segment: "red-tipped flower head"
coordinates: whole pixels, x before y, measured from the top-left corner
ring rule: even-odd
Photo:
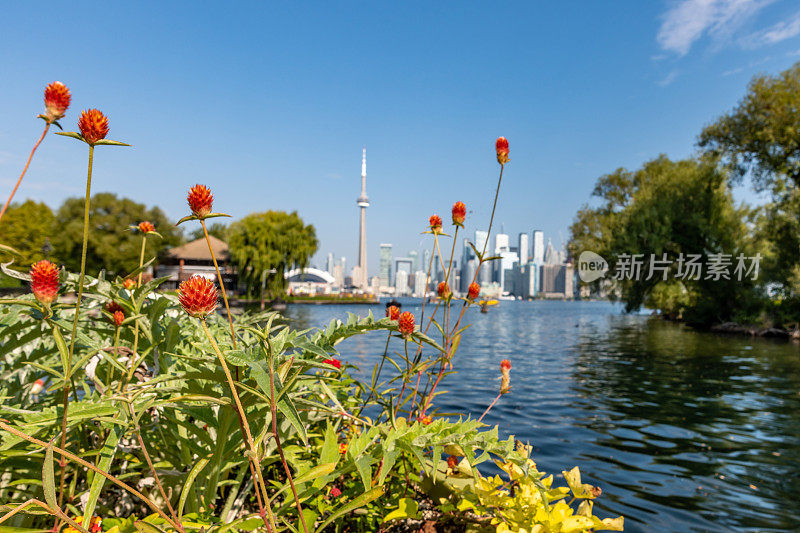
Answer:
[[[110,314],[113,316],[116,312],[120,311],[124,312],[123,308],[117,302],[112,300],[112,301],[107,302],[105,305],[105,310]]]
[[[153,224],[151,222],[147,221],[139,222],[138,229],[141,233],[146,234],[153,232],[155,232],[155,228]]]
[[[501,381],[500,394],[507,394],[510,390],[510,373],[511,365],[510,361],[503,359],[500,366],[501,372]]]
[[[44,305],[49,305],[57,299],[59,287],[59,273],[56,265],[46,259],[33,264],[30,269],[31,283],[31,290],[35,298]]]
[[[449,455],[447,459],[447,464],[450,469],[454,469],[458,466],[459,461],[457,457],[453,455]]]
[[[440,233],[442,230],[442,218],[435,214],[429,218],[429,222],[430,230],[435,233]]]
[[[509,145],[508,140],[504,137],[499,137],[496,141],[495,145],[497,154],[497,159],[500,164],[503,165],[509,161],[508,155],[509,153]]]
[[[423,425],[427,425],[431,424],[433,420],[431,416],[430,415],[426,415],[424,416],[418,417],[418,421]]]
[[[396,321],[399,319],[400,314],[400,310],[397,306],[391,305],[393,306],[389,306],[386,310],[386,317],[390,318],[391,320]]]
[[[468,290],[468,297],[471,301],[475,299],[479,296],[480,292],[480,286],[478,283],[474,282],[469,285]]]
[[[82,112],[79,118],[78,124],[81,134],[86,142],[92,145],[105,138],[108,133],[109,129],[108,119],[103,113],[96,109],[90,109]]]
[[[46,114],[48,122],[53,122],[63,117],[71,102],[71,95],[70,91],[63,83],[56,81],[48,85],[44,92],[44,100],[47,112]]]
[[[115,326],[120,327],[124,321],[125,320],[125,316],[123,311],[116,311],[113,315],[113,319]]]
[[[452,208],[452,218],[453,224],[457,225],[461,225],[464,223],[466,215],[466,207],[464,203],[459,201],[454,204]]]
[[[190,189],[187,199],[188,203],[193,215],[199,218],[204,218],[212,212],[213,196],[209,188],[204,185],[197,184]]]
[[[128,279],[123,280],[123,286],[124,288],[129,290],[135,287],[136,285],[136,280],[135,280],[131,278],[126,278]]]
[[[449,298],[453,295],[449,286],[446,282],[442,281],[438,285],[437,291],[440,298],[445,299]]]
[[[338,369],[341,369],[341,362],[338,360],[332,358],[330,359],[326,359],[322,361],[324,363],[333,366]]]
[[[33,395],[37,395],[43,390],[45,383],[41,378],[35,381],[31,388],[30,394]]]
[[[413,333],[415,324],[414,316],[411,312],[404,312],[399,315],[398,320],[398,328],[400,333],[405,337],[407,337]]]
[[[213,282],[206,278],[198,275],[196,275],[182,282],[179,288],[179,302],[187,313],[191,316],[199,318],[204,318],[212,312],[213,312],[217,305],[218,295],[217,290]]]
[[[332,487],[329,493],[330,497],[337,498],[342,494],[341,490],[336,487]]]

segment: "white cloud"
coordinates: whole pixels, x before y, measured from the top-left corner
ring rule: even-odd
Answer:
[[[753,34],[747,39],[751,45],[774,44],[796,36],[800,34],[800,11],[791,18],[778,23],[766,29]]]
[[[771,0],[681,0],[676,3],[664,14],[662,23],[657,36],[657,41],[662,49],[684,55],[689,51],[694,42],[706,35],[719,42],[727,39],[749,18],[773,1]]]
[[[678,72],[675,70],[673,70],[665,77],[657,82],[656,82],[660,87],[665,87],[669,85],[674,82],[678,75]]]

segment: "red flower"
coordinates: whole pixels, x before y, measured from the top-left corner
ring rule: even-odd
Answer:
[[[429,218],[429,223],[431,231],[435,233],[440,233],[442,230],[442,218],[435,214]]]
[[[398,321],[398,328],[403,337],[407,337],[413,333],[415,324],[414,319],[414,315],[410,312],[404,312],[399,315]]]
[[[452,218],[453,224],[457,225],[461,225],[464,223],[466,215],[466,207],[464,203],[459,201],[454,204],[452,208]]]
[[[450,469],[454,469],[458,466],[459,461],[457,457],[453,455],[449,455],[447,459],[447,464]]]
[[[469,285],[468,292],[468,297],[471,301],[475,299],[479,296],[480,292],[480,286],[478,283],[474,282]]]
[[[51,123],[63,117],[71,102],[71,95],[70,91],[63,83],[56,81],[47,86],[44,93],[44,99],[47,112],[47,120]]]
[[[187,199],[192,214],[199,218],[204,218],[210,214],[212,210],[213,200],[213,196],[209,188],[204,185],[197,184],[190,189]]]
[[[123,281],[123,287],[130,290],[136,286],[136,282],[134,279],[128,278],[124,280]]]
[[[334,487],[330,490],[329,495],[331,497],[336,498],[342,495],[341,490],[336,487]]]
[[[327,359],[323,360],[323,363],[333,366],[338,369],[341,369],[341,362],[338,360],[331,358],[332,359]]]
[[[442,281],[438,285],[437,291],[440,298],[445,299],[449,298],[453,295],[449,286],[446,282]]]
[[[497,159],[500,164],[503,165],[509,161],[508,155],[509,153],[509,145],[508,140],[504,137],[499,137],[496,141],[495,145],[497,154]]]
[[[96,109],[90,109],[82,112],[79,118],[78,126],[84,139],[88,144],[92,145],[105,138],[108,133],[109,129],[108,119],[103,113]]]
[[[139,222],[138,229],[142,234],[147,234],[151,232],[155,232],[155,228],[153,224],[148,221],[144,221],[140,223]]]
[[[511,364],[509,360],[503,359],[500,366],[501,372],[501,381],[500,394],[507,394],[510,390],[510,374]]]
[[[397,306],[391,305],[393,306],[389,306],[386,310],[386,317],[390,318],[391,320],[395,321],[399,320],[400,310]]]
[[[120,327],[125,319],[125,316],[123,311],[117,311],[113,314],[113,318],[115,325],[115,326]]]
[[[418,417],[418,421],[423,425],[427,425],[431,424],[433,420],[431,416],[430,415],[426,415],[424,416]]]
[[[182,282],[179,288],[179,302],[187,313],[191,316],[203,319],[215,309],[217,305],[218,295],[217,290],[213,282],[206,278],[198,275],[196,275]]]
[[[37,395],[43,390],[45,382],[41,379],[37,379],[31,388],[30,394],[33,395]]]
[[[340,443],[339,446],[339,452],[340,454],[344,454],[347,452],[348,446],[346,443]]]
[[[44,305],[48,306],[57,299],[59,287],[59,273],[56,265],[46,259],[33,264],[30,269],[31,283],[31,290],[35,298]]]

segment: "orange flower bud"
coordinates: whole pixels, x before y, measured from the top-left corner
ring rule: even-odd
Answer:
[[[136,280],[130,278],[126,278],[128,279],[123,280],[123,286],[124,288],[129,290],[136,287]]]
[[[35,298],[44,305],[48,306],[56,300],[58,296],[59,284],[59,273],[56,265],[46,259],[33,264],[30,269],[31,283],[31,290]]]
[[[448,299],[452,296],[452,292],[449,286],[446,282],[442,281],[438,285],[437,291],[440,298],[444,299]]]
[[[404,312],[399,315],[398,321],[398,328],[400,333],[406,338],[411,335],[414,331],[415,322],[414,319],[414,315],[410,312]]]
[[[47,121],[51,123],[63,117],[71,102],[71,95],[70,91],[63,83],[56,81],[47,86],[44,93],[44,100],[46,108],[46,113]]]
[[[190,189],[187,199],[188,203],[193,215],[199,218],[204,218],[211,213],[213,204],[213,196],[209,188],[204,185],[197,184]]]
[[[429,222],[430,230],[435,233],[441,233],[442,229],[442,218],[435,214],[429,218]]]
[[[155,228],[153,224],[148,221],[144,221],[139,223],[138,228],[139,231],[144,234],[147,234],[151,232],[155,232]]]
[[[459,461],[457,457],[452,455],[449,455],[447,459],[447,465],[450,469],[454,469],[458,466]]]
[[[452,208],[452,218],[453,224],[457,225],[461,225],[464,223],[466,215],[466,207],[464,203],[459,201],[454,204]]]
[[[120,327],[125,319],[125,316],[123,311],[116,311],[113,315],[113,319],[115,326]]]
[[[503,394],[510,392],[510,373],[511,365],[510,361],[504,359],[501,363],[500,367],[501,371],[501,382],[500,393]]]
[[[339,452],[340,454],[344,454],[347,452],[348,446],[346,443],[340,443],[339,446]]]
[[[480,286],[478,283],[474,282],[469,285],[468,290],[468,297],[470,300],[474,300],[479,296],[480,292]]]
[[[389,306],[386,310],[386,317],[390,318],[391,320],[395,321],[399,320],[400,310],[397,306],[391,305],[393,306]]]
[[[92,145],[105,138],[108,133],[109,129],[108,119],[103,113],[96,109],[90,109],[82,112],[79,118],[78,125],[82,136],[88,144]]]
[[[33,395],[37,395],[43,390],[44,386],[44,381],[41,379],[37,379],[34,383],[31,388],[30,394]]]
[[[431,416],[430,415],[426,415],[424,416],[418,417],[418,421],[423,425],[427,425],[431,424],[433,420]]]
[[[508,155],[509,153],[509,145],[508,140],[504,137],[499,137],[496,141],[495,145],[497,154],[497,159],[500,164],[503,165],[509,161]]]
[[[191,316],[203,319],[215,309],[217,305],[218,295],[217,290],[213,282],[206,278],[198,275],[195,275],[181,283],[179,289],[179,302],[186,312]]]

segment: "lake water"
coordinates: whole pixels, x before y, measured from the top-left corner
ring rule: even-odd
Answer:
[[[627,531],[665,531],[800,530],[800,347],[796,343],[699,333],[678,325],[639,315],[624,315],[620,307],[606,302],[502,302],[484,315],[471,308],[466,317],[472,325],[464,335],[454,363],[458,373],[445,378],[439,390],[450,390],[433,404],[444,412],[462,412],[478,417],[497,393],[500,360],[512,361],[512,392],[501,399],[484,421],[535,445],[533,457],[540,469],[560,476],[560,471],[579,465],[585,482],[601,486],[603,494],[594,507],[599,517],[625,515]],[[383,314],[383,306],[330,306],[292,305],[284,312],[298,327],[322,326],[335,317],[345,319],[347,312]],[[344,360],[359,366],[367,377],[384,350],[384,334],[357,336],[338,345]],[[420,314],[420,301],[404,300],[403,310]]]

